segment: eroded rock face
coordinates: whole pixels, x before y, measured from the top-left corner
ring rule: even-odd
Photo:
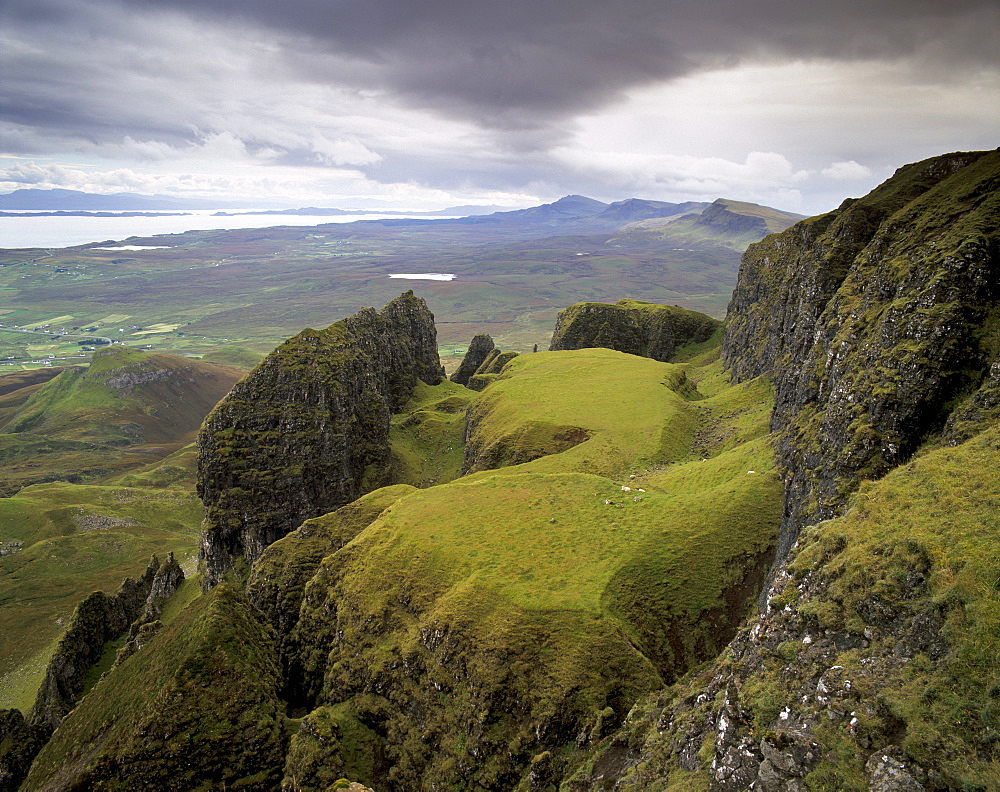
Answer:
[[[949,564],[961,569],[991,544],[995,522],[978,514],[996,489],[997,416],[1000,411],[1000,344],[995,330],[1000,288],[1000,151],[949,155],[907,167],[871,194],[749,248],[729,312],[724,358],[737,382],[763,376],[773,379],[777,398],[771,427],[779,431],[779,457],[787,469],[783,533],[776,574],[762,599],[761,612],[700,675],[635,709],[609,750],[618,752],[620,770],[609,779],[581,772],[567,787],[580,792],[674,788],[687,773],[714,792],[864,788],[897,792],[973,788],[995,773],[995,720],[941,720],[938,702],[949,695],[975,713],[989,709],[975,697],[989,688],[996,662],[965,633],[990,629],[996,591],[981,583],[974,597],[950,599],[942,594],[942,549],[973,535],[977,540],[956,550]],[[928,438],[949,446],[903,464]],[[938,546],[929,550],[927,524],[934,525]],[[939,496],[950,480],[952,501]]]
[[[387,304],[380,313],[368,308],[321,331],[308,329],[279,346],[241,381],[207,418],[199,436],[198,492],[206,507],[200,558],[204,586],[212,588],[237,559],[256,560],[267,546],[309,519],[333,510],[387,483],[389,417],[408,401],[418,379],[434,385],[444,376],[438,357],[433,317],[423,300],[409,292]]]
[[[84,599],[75,609],[68,627],[48,665],[46,675],[28,719],[32,723],[44,724],[54,729],[83,693],[85,678],[90,667],[100,658],[105,642],[118,637],[143,616],[151,621],[158,614],[163,601],[173,593],[185,576],[171,553],[162,564],[154,555],[142,576],[137,579],[126,578],[113,596],[96,591]]]
[[[620,300],[617,304],[589,303],[576,304],[559,312],[549,351],[602,347],[666,362],[673,360],[678,347],[708,340],[720,326],[719,322],[706,315],[674,306],[659,305],[631,300]]]
[[[467,386],[470,379],[477,371],[495,347],[492,337],[487,334],[479,334],[473,338],[460,366],[450,378],[452,382]]]
[[[986,327],[997,310],[1000,198],[996,185],[1000,151],[948,155],[901,168],[894,177],[864,198],[845,202],[836,212],[802,222],[747,249],[728,314],[723,356],[737,382],[762,375],[774,379],[776,402],[771,427],[783,433],[778,455],[788,471],[783,536],[778,555],[784,555],[803,525],[839,514],[846,496],[860,480],[877,478],[908,459],[928,436],[941,430],[960,397],[983,381],[981,394],[958,405],[979,414],[997,407],[996,378],[988,374],[998,355]],[[951,422],[956,440],[968,437],[959,414]]]
[[[101,657],[106,642],[117,638],[131,627],[130,637],[133,641],[142,624],[155,623],[164,601],[172,595],[184,578],[182,569],[171,552],[162,563],[153,555],[143,575],[136,579],[126,578],[113,596],[94,591],[76,607],[68,626],[47,666],[45,675],[32,708],[24,718],[18,710],[0,710],[0,792],[14,792],[27,774],[33,760],[63,719],[75,706],[83,693],[88,672]]]

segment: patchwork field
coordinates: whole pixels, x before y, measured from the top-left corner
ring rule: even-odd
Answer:
[[[530,222],[375,221],[315,226],[196,232],[126,240],[131,247],[157,246],[153,249],[105,249],[108,243],[54,250],[0,250],[0,286],[6,307],[0,310],[0,367],[76,363],[107,340],[201,357],[223,347],[251,362],[306,326],[323,327],[366,306],[380,306],[410,287],[427,301],[436,317],[443,361],[450,371],[475,333],[489,332],[505,350],[547,348],[557,311],[573,303],[634,297],[688,307],[721,318],[734,285],[740,254],[749,242],[792,222],[795,217],[753,205],[730,202],[735,211],[767,216],[755,231],[733,230],[688,218],[611,224],[578,219],[561,224]],[[411,280],[388,277],[400,273],[450,273],[454,280]],[[8,332],[14,327],[36,333]]]

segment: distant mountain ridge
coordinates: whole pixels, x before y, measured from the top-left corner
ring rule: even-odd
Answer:
[[[196,209],[245,208],[272,204],[272,202],[262,201],[251,204],[243,202],[207,200],[192,198],[180,198],[163,195],[147,195],[132,193],[97,194],[65,189],[20,189],[0,196],[0,210],[34,210],[39,211],[60,210],[136,211]]]
[[[0,195],[0,210],[52,212],[61,211],[79,212],[168,211],[217,209],[219,215],[254,214],[299,216],[304,215],[358,215],[375,214],[424,215],[430,218],[460,218],[469,222],[514,225],[555,223],[574,224],[587,219],[595,221],[602,231],[630,222],[700,213],[711,203],[691,201],[679,203],[633,198],[607,203],[581,195],[567,195],[553,202],[523,209],[505,210],[500,206],[464,205],[426,211],[409,211],[308,206],[296,208],[279,207],[265,199],[252,202],[211,200],[131,193],[97,194],[65,189],[35,189],[31,188]],[[756,207],[756,204],[720,199],[729,207]],[[778,210],[768,210],[780,215],[787,214]],[[788,215],[800,219],[799,215]]]

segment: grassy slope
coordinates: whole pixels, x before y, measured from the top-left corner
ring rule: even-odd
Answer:
[[[97,352],[89,368],[77,367],[62,373],[33,394],[3,428],[5,432],[53,435],[63,439],[128,445],[185,443],[190,441],[204,416],[243,374],[241,370],[171,355],[150,353],[119,346]]]
[[[271,633],[261,627],[244,601],[224,585],[208,596],[199,598],[149,642],[148,650],[132,656],[110,676],[101,681],[61,725],[54,739],[40,752],[23,790],[47,789],[46,781],[75,779],[74,789],[115,790],[148,788],[215,789],[273,790],[280,779],[288,725],[277,693],[280,678]],[[101,694],[113,687],[113,696]]]
[[[118,346],[96,354],[92,366],[67,369],[32,392],[8,413],[0,429],[0,492],[13,493],[27,484],[60,480],[79,482],[93,481],[146,465],[153,459],[161,459],[192,440],[203,417],[242,375],[240,370],[169,355],[151,354]]]
[[[815,792],[864,792],[870,788],[864,764],[873,751],[891,743],[901,746],[904,759],[922,769],[928,788],[1000,789],[996,736],[1000,729],[1000,665],[1000,569],[998,511],[1000,507],[1000,481],[995,473],[1000,452],[1000,427],[994,425],[957,447],[929,450],[877,481],[863,484],[844,515],[804,530],[789,564],[790,578],[771,603],[777,610],[753,628],[757,637],[743,638],[736,658],[725,656],[637,707],[618,740],[633,745],[638,762],[621,783],[623,789],[708,790],[713,752],[710,732],[698,771],[679,768],[677,751],[705,722],[714,733],[720,700],[703,694],[710,682],[731,679],[738,686],[741,703],[760,736],[775,742],[786,727],[779,714],[811,720],[820,758],[804,781]],[[806,634],[813,645],[825,635],[855,636],[854,648],[813,649],[802,640]],[[826,694],[817,688],[820,677],[827,681]]]
[[[446,381],[432,387],[418,379],[413,397],[402,412],[391,419],[390,438],[394,481],[419,487],[426,487],[451,481],[461,474],[463,455],[463,440],[466,408],[476,394],[465,387]]]
[[[0,439],[0,478],[12,496],[0,499],[0,613],[0,706],[29,707],[54,643],[77,602],[93,590],[115,591],[124,577],[141,573],[151,555],[175,552],[181,561],[195,554],[203,509],[193,493],[194,449],[181,447],[191,440],[205,413],[241,374],[238,370],[115,346],[97,355],[89,368],[69,368],[33,390],[8,418]],[[69,483],[103,478],[101,486]],[[127,474],[115,481],[107,480],[114,474]]]
[[[558,435],[577,427],[589,433],[591,438],[557,456],[543,456],[529,463],[527,468],[536,473],[575,471],[592,473],[608,477],[622,476],[645,464],[682,458],[690,452],[690,438],[698,419],[697,409],[674,389],[684,390],[684,371],[678,367],[601,348],[563,352],[544,352],[516,357],[506,367],[503,375],[482,394],[471,410],[486,417],[477,430],[478,441],[485,446],[513,441],[522,447],[537,443],[539,453],[560,450]]]
[[[22,550],[0,558],[0,707],[29,708],[44,672],[45,663],[77,602],[95,589],[113,593],[124,578],[142,572],[151,554],[174,552],[182,564],[196,556],[203,507],[193,493],[193,449],[188,448],[149,468],[107,485],[78,485],[59,482],[29,486],[12,497],[0,499],[0,540],[21,543]]]
[[[476,401],[490,409],[477,431],[530,440],[538,426],[585,427],[591,438],[567,451],[498,470],[488,470],[403,497],[341,551],[328,558],[314,580],[299,629],[299,641],[322,652],[329,610],[336,602],[338,636],[327,672],[325,701],[346,700],[370,722],[388,718],[387,733],[407,747],[392,755],[394,784],[413,785],[424,771],[451,777],[467,746],[478,739],[458,723],[469,716],[500,718],[487,753],[508,740],[507,759],[492,755],[473,774],[480,784],[510,783],[512,767],[537,740],[523,733],[525,722],[539,723],[549,742],[563,742],[559,724],[622,716],[629,702],[718,648],[732,630],[759,579],[753,572],[774,542],[782,484],[770,465],[772,450],[766,438],[767,389],[718,387],[719,394],[694,404],[670,387],[694,396],[681,368],[602,349],[520,355]],[[393,671],[402,656],[439,669],[450,688],[449,702],[425,702],[427,679],[402,680]],[[428,630],[442,631],[474,673],[474,689],[455,682],[447,670],[452,660],[438,656],[424,637]],[[691,448],[697,429],[713,419],[733,443],[704,462]],[[414,725],[394,712],[409,696],[432,708],[425,716],[426,746],[415,742]],[[482,695],[517,698],[530,714],[493,713]],[[361,695],[360,686],[388,691],[384,697]],[[305,666],[319,668],[326,662],[306,652]],[[734,405],[757,416],[752,429],[743,414]],[[718,363],[706,369],[719,381]]]
[[[621,719],[633,701],[717,649],[752,595],[755,565],[773,543],[780,506],[780,481],[771,468],[767,430],[768,390],[755,382],[731,389],[716,362],[670,365],[602,349],[522,355],[481,395],[448,385],[420,388],[407,414],[421,420],[393,429],[397,449],[417,454],[418,429],[431,421],[452,422],[456,404],[471,397],[490,409],[477,431],[526,437],[522,427],[569,426],[585,428],[590,438],[565,452],[416,491],[392,492],[392,505],[341,550],[326,558],[309,588],[296,638],[306,674],[322,672],[323,697],[309,719],[311,730],[337,738],[337,751],[306,735],[294,742],[294,767],[308,782],[332,756],[364,781],[374,781],[373,745],[384,759],[380,777],[409,790],[430,778],[465,779],[470,786],[513,788],[533,754],[550,745],[564,758],[578,755],[573,743],[582,727],[596,738]],[[168,678],[214,623],[209,600],[198,598],[159,639],[94,689],[39,760],[32,784],[68,760],[77,768],[90,759],[75,746],[94,745],[104,757],[125,757],[125,768],[153,766],[135,734],[150,715],[150,695],[174,689]],[[167,709],[168,731],[202,758],[219,747],[197,723],[205,695],[185,706],[183,726]],[[238,662],[225,670],[239,690],[252,683]],[[157,680],[141,699],[132,667]],[[435,443],[454,436],[458,423],[429,433]],[[256,710],[273,706],[272,694],[262,690]],[[468,750],[483,752],[470,770]],[[406,715],[414,706],[423,714],[415,720]],[[399,675],[400,661],[413,671]],[[112,723],[113,709],[126,714]]]

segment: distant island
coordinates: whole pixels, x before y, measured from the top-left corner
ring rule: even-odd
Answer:
[[[336,208],[326,208],[308,207],[293,209],[269,210],[256,210],[236,212],[218,211],[212,216],[273,215],[312,216],[363,215],[373,214],[406,216],[423,215],[431,217],[438,216],[466,216],[491,214],[504,211],[509,207],[466,205],[431,211],[410,211],[371,209],[351,210]]]
[[[385,210],[380,208],[360,209],[322,208],[311,207],[288,209],[265,199],[250,201],[229,201],[131,193],[97,194],[65,189],[21,189],[5,194],[0,194],[0,216],[43,216],[49,215],[84,216],[158,216],[161,212],[186,214],[193,210],[218,210],[215,214],[219,216],[248,215],[301,215],[310,216],[383,214],[390,215],[463,216],[489,214],[510,209],[510,207],[465,205],[430,211]],[[124,212],[153,212],[157,214],[121,214]],[[26,211],[36,212],[31,215],[24,215]],[[99,214],[112,211],[113,215]]]

